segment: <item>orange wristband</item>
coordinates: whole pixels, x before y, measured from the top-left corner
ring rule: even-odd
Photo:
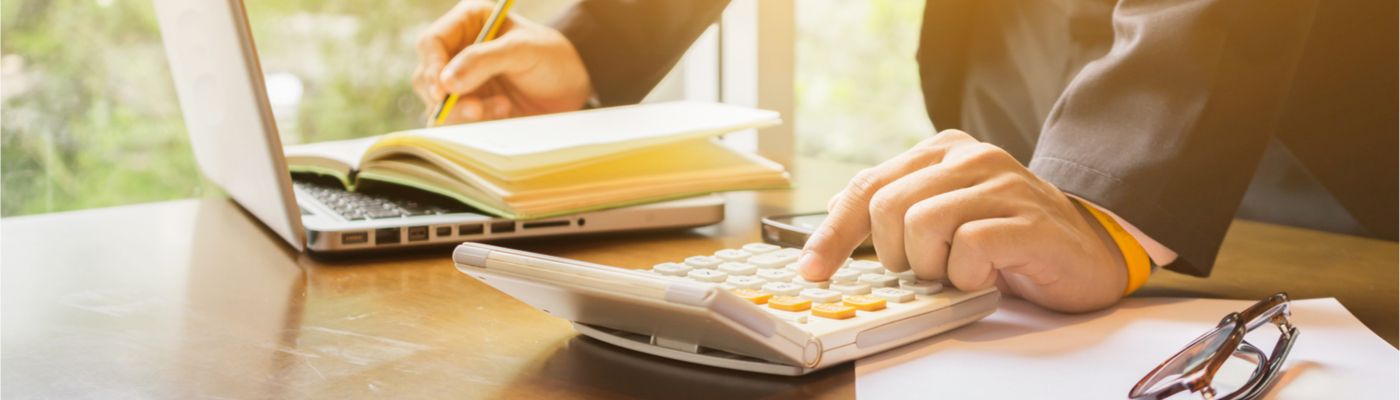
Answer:
[[[1124,293],[1124,297],[1132,293],[1142,286],[1146,281],[1151,272],[1152,261],[1141,244],[1109,215],[1084,201],[1071,198],[1091,214],[1105,229],[1120,250],[1125,260],[1128,274],[1128,281]]]

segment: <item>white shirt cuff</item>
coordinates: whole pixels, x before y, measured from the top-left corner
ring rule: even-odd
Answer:
[[[1178,254],[1150,237],[1137,228],[1129,222],[1120,217],[1112,211],[1093,202],[1074,195],[1066,193],[1067,195],[1091,205],[1111,216],[1114,220],[1134,237],[1142,246],[1153,262],[1155,266],[1159,266],[1166,265],[1174,261],[1178,258]]]

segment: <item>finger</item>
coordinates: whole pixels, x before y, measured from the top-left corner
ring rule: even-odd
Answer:
[[[503,95],[494,95],[484,99],[482,104],[484,119],[489,120],[508,118],[510,110],[510,104],[508,99]]]
[[[949,254],[947,274],[951,283],[961,290],[969,291],[985,289],[996,284],[998,274],[1002,271],[1023,275],[1035,280],[1045,277],[1043,271],[1031,270],[1046,263],[1032,263],[1025,257],[1027,245],[1037,239],[1042,239],[1028,219],[1016,217],[975,220],[961,225],[955,233]]]
[[[993,174],[993,170],[952,168],[947,164],[935,164],[901,177],[883,188],[872,197],[869,208],[871,236],[881,263],[893,272],[902,272],[910,269],[910,260],[906,254],[907,245],[917,246],[919,242],[907,241],[905,235],[905,221],[912,216],[910,207],[915,204],[945,193],[971,186]],[[935,214],[917,223],[941,223],[942,218]]]
[[[446,91],[439,82],[442,71],[453,55],[460,51],[474,40],[492,9],[492,4],[473,1],[462,1],[437,19],[420,35],[415,44],[415,48],[419,58],[419,70],[415,82],[420,85],[426,103],[440,102]]]
[[[898,178],[939,161],[950,145],[973,140],[963,132],[949,130],[923,142],[918,146],[878,166],[861,172],[851,182],[838,196],[829,203],[829,215],[814,231],[804,246],[803,254],[799,260],[800,271],[804,278],[811,280],[826,280],[870,233],[869,201],[872,196],[882,187]]]
[[[424,66],[420,64],[415,70],[412,80],[412,86],[416,95],[424,105],[431,107],[433,104],[431,100],[431,92],[432,82],[428,82]]]
[[[449,62],[438,78],[447,91],[455,93],[467,93],[475,90],[493,77],[521,72],[529,68],[539,58],[529,55],[530,49],[523,40],[517,40],[508,34],[499,39],[470,46],[460,52]]]
[[[474,122],[483,120],[484,114],[482,102],[481,98],[475,95],[470,94],[468,95],[461,95],[451,112],[448,121],[454,123]]]
[[[952,245],[958,231],[961,227],[980,220],[1002,218],[1014,215],[1016,201],[996,196],[984,187],[968,187],[930,197],[910,207],[903,223],[904,242],[900,244],[905,253],[916,276],[921,280],[936,281],[948,278],[946,270]]]

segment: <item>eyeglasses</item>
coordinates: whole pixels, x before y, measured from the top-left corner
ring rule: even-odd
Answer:
[[[1197,338],[1180,351],[1150,372],[1132,388],[1129,394],[1130,399],[1164,399],[1187,391],[1198,394],[1205,399],[1252,399],[1258,397],[1275,379],[1298,334],[1298,329],[1290,323],[1289,297],[1281,292],[1264,299],[1241,312],[1232,313],[1223,318],[1216,328]],[[1217,395],[1214,383],[1216,373],[1230,358],[1237,358],[1254,364],[1255,368],[1243,385],[1224,395]],[[1246,334],[1267,322],[1279,328],[1280,335],[1270,354],[1266,355],[1262,350],[1245,340]]]

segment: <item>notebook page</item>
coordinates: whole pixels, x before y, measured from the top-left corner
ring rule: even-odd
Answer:
[[[451,147],[461,148],[475,160],[504,173],[578,162],[660,144],[700,137],[714,136],[733,131],[772,125],[780,122],[778,112],[714,103],[692,102],[670,102],[590,110],[401,132],[400,134],[433,140]]]

